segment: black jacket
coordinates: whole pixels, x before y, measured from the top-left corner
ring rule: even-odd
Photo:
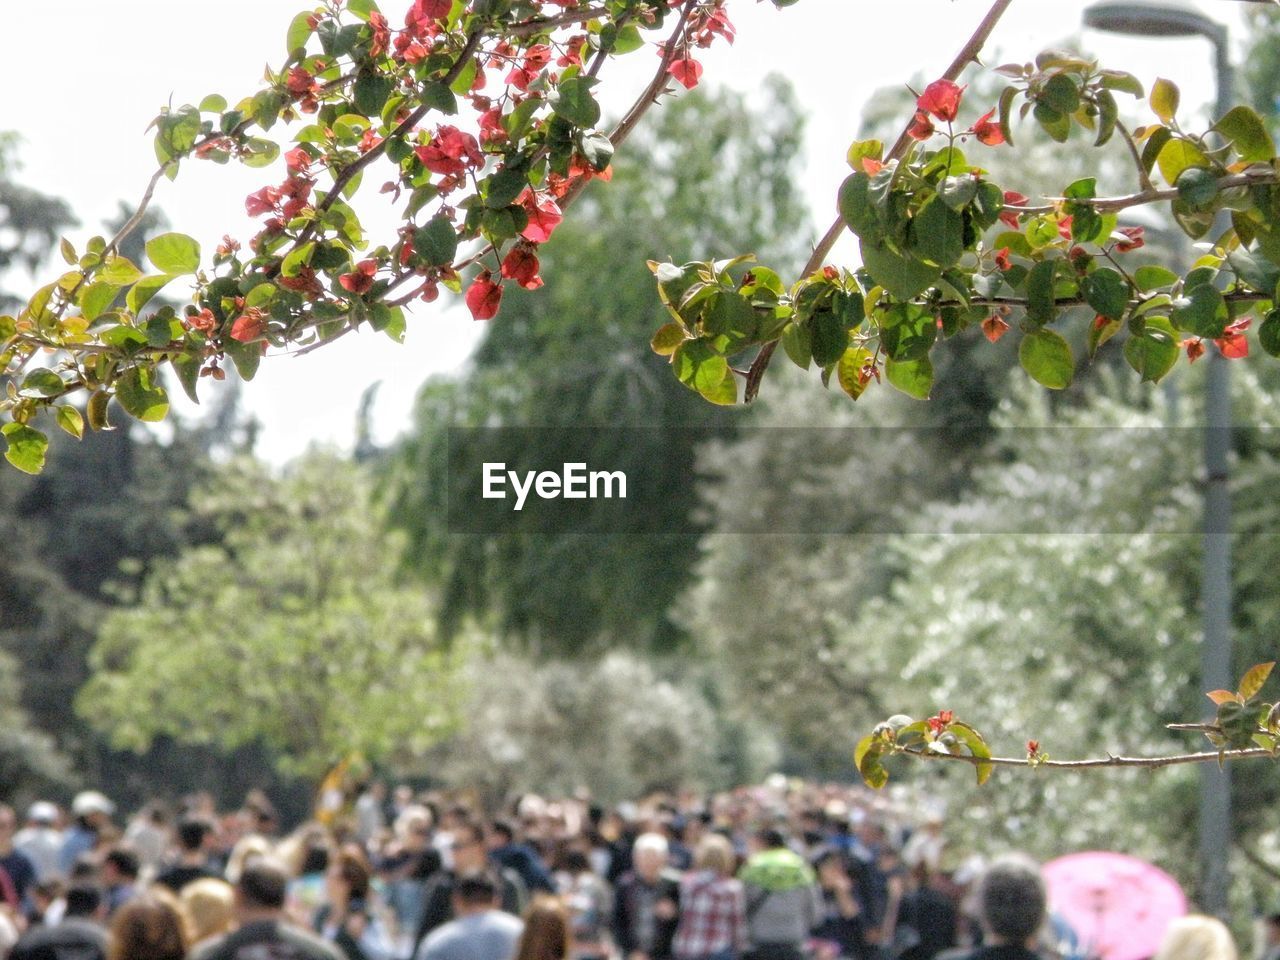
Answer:
[[[635,873],[628,872],[619,879],[615,892],[612,929],[615,942],[624,960],[631,951],[639,949],[638,931],[640,898],[647,884]],[[654,943],[650,954],[651,960],[665,960],[672,955],[672,945],[679,918],[679,879],[665,872],[658,879],[656,885],[656,901],[669,900],[677,908],[669,919],[655,918]]]
[[[22,936],[9,954],[11,960],[105,960],[106,946],[106,932],[100,925],[82,917],[67,917],[59,925],[35,927]]]

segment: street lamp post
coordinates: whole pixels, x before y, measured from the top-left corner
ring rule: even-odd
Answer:
[[[1232,689],[1231,658],[1231,621],[1232,597],[1230,514],[1228,467],[1231,442],[1231,405],[1228,361],[1217,351],[1209,351],[1206,374],[1204,454],[1206,473],[1203,523],[1202,622],[1201,679],[1206,689]],[[1229,56],[1226,27],[1192,8],[1173,3],[1132,0],[1104,0],[1085,9],[1084,25],[1104,31],[1146,37],[1204,37],[1213,45],[1216,71],[1216,116],[1221,117],[1232,107],[1233,74]],[[1231,804],[1229,770],[1205,763],[1201,768],[1199,832],[1199,855],[1202,908],[1209,914],[1225,917],[1228,911],[1229,865]]]

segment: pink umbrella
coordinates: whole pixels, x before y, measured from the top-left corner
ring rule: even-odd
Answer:
[[[1043,874],[1048,888],[1050,908],[1067,920],[1075,930],[1087,955],[1105,960],[1145,960],[1155,953],[1171,920],[1187,914],[1186,897],[1175,879],[1160,869],[1142,860],[1119,853],[1096,851],[1063,856],[1044,865]]]

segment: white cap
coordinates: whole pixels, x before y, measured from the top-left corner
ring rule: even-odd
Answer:
[[[95,813],[100,813],[110,816],[115,812],[115,805],[104,795],[97,791],[85,791],[76,795],[72,803],[72,813],[77,816],[85,816]]]
[[[38,801],[30,806],[27,813],[27,819],[32,822],[54,824],[58,818],[58,811],[55,805],[47,801]]]

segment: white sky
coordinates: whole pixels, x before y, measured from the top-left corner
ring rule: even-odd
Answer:
[[[20,182],[67,199],[84,226],[70,235],[77,246],[115,212],[120,199],[136,203],[155,164],[151,140],[143,131],[163,103],[198,102],[206,93],[221,93],[232,103],[257,89],[264,65],[282,62],[286,27],[305,0],[46,0],[38,6],[0,2],[0,35],[7,39],[0,63],[0,128],[22,134]],[[728,10],[739,30],[735,47],[718,46],[705,56],[704,82],[723,83],[750,93],[770,68],[789,75],[809,116],[804,175],[817,230],[825,229],[834,215],[834,193],[846,171],[843,158],[867,99],[878,87],[941,73],[990,5],[986,0],[805,0],[780,12],[767,2],[731,0]],[[441,310],[447,297],[412,314],[405,346],[367,332],[307,356],[268,358],[245,392],[245,404],[263,423],[259,454],[282,463],[316,440],[349,448],[359,395],[374,379],[383,381],[375,416],[377,439],[387,441],[407,427],[414,393],[428,375],[461,370],[482,329],[458,302]],[[193,235],[208,252],[225,232],[245,239],[255,231],[242,206],[246,194],[276,179],[280,172],[189,161],[175,183],[163,181],[155,200],[175,229]],[[1179,81],[1185,105],[1208,102],[1212,88],[1209,49],[1203,40],[1135,40],[1092,34],[1087,47],[1107,65],[1135,71],[1147,84],[1160,73]],[[1024,60],[1076,31],[1085,3],[1074,0],[1017,0],[996,31],[987,61]],[[358,208],[375,244],[395,226],[391,212],[378,216],[382,199],[367,186]],[[651,51],[639,51],[619,61],[612,78],[635,90],[655,63]],[[1240,4],[1216,0],[1201,7],[1227,23],[1240,40]],[[410,0],[384,0],[382,6],[395,26]],[[605,101],[615,114],[626,101]]]

